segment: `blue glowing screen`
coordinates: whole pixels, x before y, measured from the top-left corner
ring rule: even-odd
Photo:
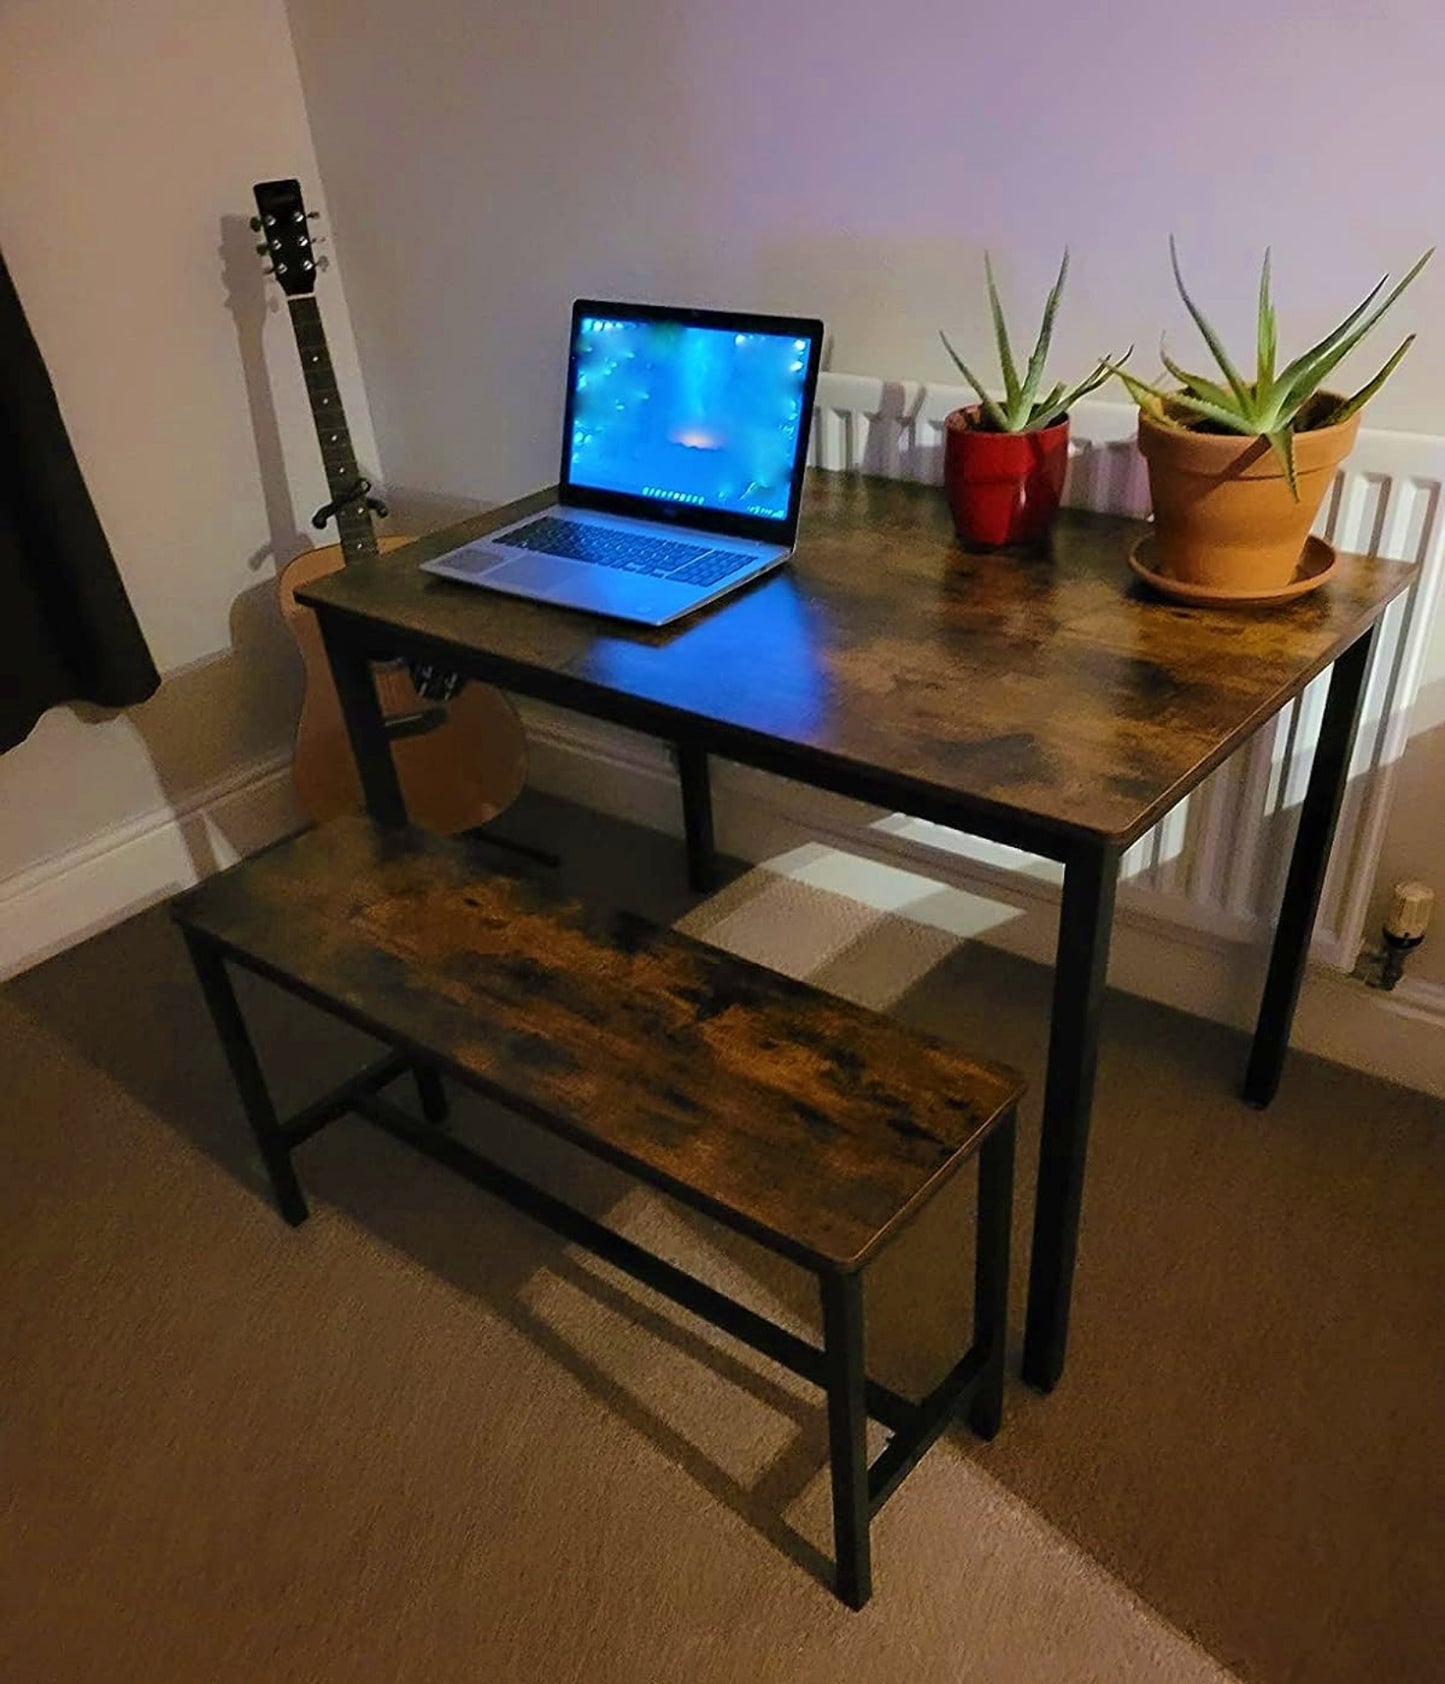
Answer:
[[[568,478],[573,485],[729,513],[783,521],[788,514],[811,348],[809,339],[652,320],[609,319],[586,316],[578,324]]]

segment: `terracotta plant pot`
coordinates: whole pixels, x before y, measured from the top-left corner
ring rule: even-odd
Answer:
[[[1230,592],[1282,590],[1293,579],[1320,504],[1339,465],[1352,448],[1358,427],[1358,414],[1340,425],[1297,432],[1294,443],[1298,501],[1293,497],[1280,462],[1264,438],[1184,431],[1163,424],[1140,412],[1138,445],[1147,462],[1154,515],[1157,571],[1184,582]],[[1322,398],[1322,406],[1339,400]]]
[[[1038,545],[1046,538],[1059,508],[1068,460],[1068,417],[1039,432],[1011,434],[980,429],[977,406],[951,412],[946,419],[944,475],[946,493],[958,536],[965,544],[979,546]]]

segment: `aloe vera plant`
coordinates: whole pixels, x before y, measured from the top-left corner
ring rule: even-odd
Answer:
[[[1415,336],[1407,336],[1377,373],[1351,396],[1326,404],[1316,403],[1323,381],[1388,311],[1431,259],[1432,247],[1381,300],[1390,277],[1383,277],[1352,312],[1323,338],[1277,372],[1277,318],[1270,291],[1270,251],[1265,252],[1259,286],[1256,369],[1253,381],[1243,379],[1219,336],[1185,287],[1175,241],[1170,237],[1171,264],[1180,296],[1218,365],[1224,384],[1180,367],[1160,345],[1163,365],[1180,387],[1168,392],[1114,365],[1113,369],[1143,410],[1161,424],[1192,430],[1218,430],[1265,438],[1283,466],[1291,490],[1298,500],[1293,443],[1296,431],[1334,426],[1347,420],[1377,393],[1407,352]]]
[[[941,330],[939,335],[954,362],[978,396],[984,418],[991,429],[1003,433],[1037,432],[1058,422],[1079,399],[1101,386],[1127,357],[1101,359],[1092,373],[1070,390],[1061,381],[1039,396],[1053,329],[1068,270],[1069,256],[1066,248],[1056,280],[1047,297],[1040,331],[1021,378],[1014,359],[1008,331],[989,256],[985,253],[985,269],[993,326],[1004,387],[1002,401],[990,395]]]

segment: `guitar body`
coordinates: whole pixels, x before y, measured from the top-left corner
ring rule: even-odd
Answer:
[[[294,757],[294,778],[299,804],[308,818],[318,823],[362,807],[363,794],[316,617],[295,599],[299,587],[347,565],[374,563],[379,554],[410,541],[399,537],[377,539],[370,515],[388,511],[360,473],[315,295],[316,274],[327,262],[316,258],[310,226],[318,214],[306,211],[298,181],[290,177],[254,185],[258,215],[250,221],[287,301],[330,498],[312,519],[318,529],[334,519],[341,542],[299,555],[283,570],[278,581],[281,609],[306,665],[306,686]],[[526,750],[522,723],[507,698],[491,686],[460,682],[456,675],[419,668],[418,681],[430,694],[420,695],[402,661],[373,664],[378,701],[391,728],[390,745],[410,819],[425,829],[451,835],[487,823],[516,800],[526,777]]]
[[[452,835],[490,821],[514,801],[524,785],[526,770],[525,739],[520,719],[505,695],[489,686],[471,683],[442,708],[446,719],[424,733],[394,738],[392,749],[409,815],[419,827]],[[306,674],[305,697],[296,735],[294,778],[299,805],[309,820],[320,822],[360,808],[364,799],[316,617],[294,598],[298,587],[346,565],[340,544],[307,551],[287,565],[278,579],[281,610],[301,652]],[[434,706],[420,698],[403,668],[376,668],[376,682],[384,713],[391,719],[425,713]],[[410,540],[394,537],[376,540],[381,551],[397,548]]]

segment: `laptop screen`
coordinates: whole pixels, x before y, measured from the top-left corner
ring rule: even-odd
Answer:
[[[646,516],[790,537],[809,432],[821,334],[821,324],[808,321],[584,302],[574,312],[563,470],[563,482],[570,490],[603,494],[596,502]]]

